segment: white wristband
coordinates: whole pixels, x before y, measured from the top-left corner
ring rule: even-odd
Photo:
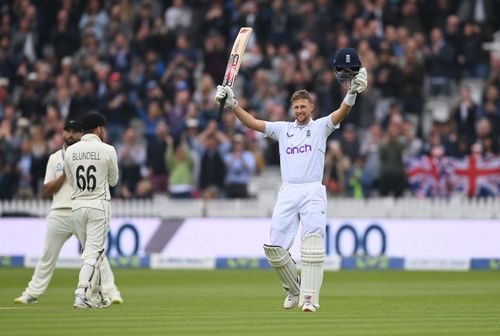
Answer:
[[[355,92],[348,92],[345,97],[343,101],[346,104],[350,106],[353,106],[355,104],[356,96],[357,98],[357,93]]]
[[[224,111],[233,111],[238,105],[239,104],[237,100],[235,98],[234,100],[235,102],[233,106],[231,106],[225,105],[224,107]]]

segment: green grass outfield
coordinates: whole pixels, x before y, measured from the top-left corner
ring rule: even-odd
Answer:
[[[315,313],[303,313],[298,310],[285,311],[281,308],[284,295],[273,272],[264,270],[192,271],[117,269],[115,275],[125,301],[124,305],[114,305],[108,309],[78,310],[72,308],[74,287],[76,283],[78,269],[58,269],[46,294],[34,305],[15,305],[12,300],[21,293],[31,276],[33,269],[0,268],[0,335],[110,335],[258,335],[468,335],[500,335],[500,272],[420,272],[398,271],[346,271],[326,273],[321,298],[321,309]]]

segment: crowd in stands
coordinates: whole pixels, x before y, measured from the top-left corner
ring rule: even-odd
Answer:
[[[305,88],[313,93],[316,100],[315,117],[326,116],[340,105],[347,89],[336,80],[331,62],[337,50],[343,47],[355,47],[369,74],[369,85],[339,129],[332,134],[326,155],[325,184],[331,195],[362,197],[416,193],[425,196],[449,195],[453,179],[440,180],[452,170],[458,177],[460,160],[467,160],[474,155],[486,162],[496,181],[500,180],[500,163],[496,166],[500,144],[500,38],[493,44],[494,33],[500,30],[500,3],[492,0],[387,1],[383,0],[334,1],[260,0],[0,0],[0,199],[40,197],[48,155],[62,147],[62,129],[66,118],[78,118],[92,109],[103,113],[108,121],[106,141],[116,146],[121,173],[120,183],[113,191],[117,198],[149,198],[155,193],[164,193],[173,198],[252,197],[248,189],[250,178],[279,163],[277,144],[242,126],[232,113],[225,113],[220,123],[215,122],[218,106],[214,100],[216,85],[222,80],[232,42],[241,25],[254,28],[234,89],[240,104],[257,117],[266,120],[287,120],[291,118],[289,98],[295,90]],[[423,185],[415,158],[430,158],[427,162],[447,192],[409,188],[413,184]],[[427,108],[430,102],[440,98],[449,104],[449,113],[437,118]],[[474,97],[472,90],[478,86],[481,92]]]

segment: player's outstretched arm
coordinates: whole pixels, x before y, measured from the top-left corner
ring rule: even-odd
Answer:
[[[240,106],[234,96],[233,90],[228,86],[223,86],[219,85],[217,88],[216,96],[215,98],[217,102],[221,101],[225,96],[226,98],[224,108],[232,110],[240,121],[247,127],[256,131],[265,132],[265,121],[254,118],[254,117]]]
[[[365,90],[367,86],[367,72],[365,68],[361,68],[359,72],[352,80],[348,91],[341,105],[338,109],[331,113],[332,123],[336,125],[343,121],[350,111],[355,102],[357,95]]]

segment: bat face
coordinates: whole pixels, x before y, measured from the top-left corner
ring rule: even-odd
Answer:
[[[232,47],[231,53],[228,61],[224,77],[222,83],[223,86],[233,86],[241,64],[242,57],[245,51],[246,46],[252,32],[252,28],[246,27],[242,27],[239,32]],[[224,105],[226,98],[225,98],[220,102],[219,111],[217,115],[217,120],[220,121],[223,110]]]
[[[248,27],[244,27],[240,29],[233,45],[226,69],[222,85],[225,86],[231,86],[233,85],[241,64],[241,60],[253,29]]]
[[[234,82],[236,76],[239,69],[240,55],[238,54],[231,54],[230,57],[226,70],[224,78],[223,83],[222,85],[227,86],[232,86]]]

